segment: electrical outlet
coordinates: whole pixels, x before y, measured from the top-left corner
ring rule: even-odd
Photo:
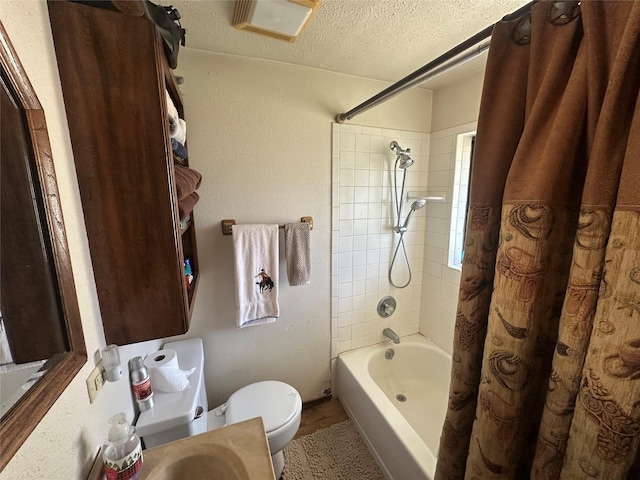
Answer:
[[[98,393],[102,388],[105,382],[103,374],[103,364],[102,359],[98,364],[92,371],[86,380],[87,389],[90,401],[90,403],[93,403]]]

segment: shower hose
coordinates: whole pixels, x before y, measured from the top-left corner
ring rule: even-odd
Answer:
[[[394,169],[393,181],[394,185],[395,203],[397,218],[397,225],[394,229],[400,236],[397,242],[393,256],[388,271],[388,279],[392,286],[398,288],[405,288],[410,284],[412,277],[411,270],[404,240],[404,235],[407,229],[403,229],[400,224],[402,212],[402,200],[404,196],[405,182],[406,181],[407,169],[403,169],[403,175],[401,191],[398,197],[397,178],[397,168],[398,160],[396,160],[396,165]],[[401,285],[395,284],[392,277],[392,272],[401,246],[404,255],[408,271],[408,278],[407,282]]]
[[[392,259],[389,269],[388,276],[389,281],[391,285],[397,288],[403,288],[407,287],[411,283],[412,275],[410,266],[403,237],[405,232],[400,232],[400,236],[397,243]],[[407,266],[408,273],[408,277],[407,281],[403,285],[399,285],[395,284],[392,278],[392,270],[395,263],[398,252],[401,246],[405,259]]]

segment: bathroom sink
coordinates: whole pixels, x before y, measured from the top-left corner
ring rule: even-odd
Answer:
[[[259,417],[227,426],[149,449],[143,452],[143,470],[139,480],[200,480],[216,478],[228,480],[275,479],[269,448],[262,419]]]

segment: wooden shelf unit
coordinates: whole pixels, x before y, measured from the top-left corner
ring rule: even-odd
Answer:
[[[153,23],[148,18],[71,2],[54,0],[48,2],[49,12],[93,267],[106,341],[120,345],[181,334],[188,330],[199,278],[194,218],[192,213],[189,227],[181,232],[174,179],[174,168],[166,104],[165,88],[173,99],[180,116],[185,118],[182,100],[173,75],[167,64],[160,38]],[[189,289],[184,280],[184,258],[190,258],[194,280]]]

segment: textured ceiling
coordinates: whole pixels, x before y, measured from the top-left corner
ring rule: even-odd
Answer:
[[[202,50],[277,61],[362,77],[392,82],[397,81],[528,2],[524,0],[324,0],[307,27],[294,44],[233,28],[231,24],[235,2],[224,0],[162,0],[163,4],[172,3],[182,15],[182,24],[187,30],[187,47]],[[463,76],[470,71],[482,67],[479,60],[457,70],[457,77]],[[436,89],[437,79],[423,86]],[[448,79],[456,78],[449,73]]]

